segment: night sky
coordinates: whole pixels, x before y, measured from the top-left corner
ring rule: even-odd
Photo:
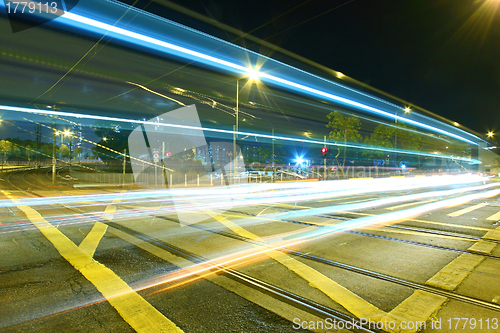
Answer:
[[[178,4],[272,43],[393,95],[464,125],[483,134],[490,130],[500,130],[500,0],[383,0],[271,1],[174,0]]]

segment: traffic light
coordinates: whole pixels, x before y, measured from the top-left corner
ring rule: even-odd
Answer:
[[[328,152],[328,148],[324,147],[322,148],[321,149],[321,153],[324,157]]]

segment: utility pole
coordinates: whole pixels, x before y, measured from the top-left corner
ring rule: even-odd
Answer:
[[[40,151],[41,131],[40,124],[38,124],[35,126],[36,134],[36,159],[35,163],[37,171],[39,168],[39,164],[40,160],[39,155]]]
[[[52,184],[55,185],[56,169],[56,128],[55,115],[52,129],[53,131],[53,140],[52,159]],[[56,110],[56,106],[54,104],[53,108],[54,112]]]
[[[125,147],[123,157],[123,182],[122,180],[123,187],[123,189],[125,185],[125,181],[126,165],[126,156],[127,150]]]
[[[273,179],[272,179],[274,183],[275,174],[276,176],[275,163],[275,157],[274,140],[275,142],[274,135],[274,128],[272,128],[272,161]]]
[[[165,143],[163,140],[162,145],[162,154],[161,163],[163,174],[165,186],[166,188],[170,187],[170,183],[168,182],[166,170],[165,163]]]
[[[71,173],[72,158],[73,148],[73,132],[72,132],[68,135],[70,135],[69,150],[69,173]]]
[[[236,155],[236,134],[235,127],[233,124],[233,151],[232,155],[233,171],[233,180],[236,178],[234,178],[236,175]]]
[[[395,175],[397,172],[397,167],[398,163],[397,158],[397,133],[398,129],[397,124],[397,112],[396,110],[395,125],[396,123],[395,132],[395,146],[394,144],[395,152]]]
[[[327,174],[326,166],[327,164],[326,155],[325,153],[324,162],[324,180],[326,180]],[[324,137],[324,148],[326,148],[326,134]]]

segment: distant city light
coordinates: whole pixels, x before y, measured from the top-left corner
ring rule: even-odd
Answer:
[[[405,107],[404,111],[406,112],[404,113],[409,113],[411,111],[410,107]]]
[[[304,161],[302,157],[297,157],[296,160],[297,165],[298,164],[302,164]]]

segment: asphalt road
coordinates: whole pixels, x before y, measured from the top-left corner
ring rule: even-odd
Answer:
[[[447,177],[424,177],[417,181],[407,178],[252,185],[250,190],[238,186],[225,189],[185,189],[172,196],[169,191],[140,190],[131,188],[74,188],[75,181],[65,177],[67,170],[59,170],[56,184],[52,185],[48,169],[5,172],[2,176],[0,198],[0,301],[0,331],[13,332],[66,331],[85,332],[170,331],[199,332],[252,332],[357,331],[345,322],[366,323],[369,319],[373,326],[364,325],[365,330],[416,332],[419,324],[424,332],[498,332],[500,323],[500,232],[498,223],[500,207],[499,183],[474,181],[460,184],[456,179],[442,181]]]

